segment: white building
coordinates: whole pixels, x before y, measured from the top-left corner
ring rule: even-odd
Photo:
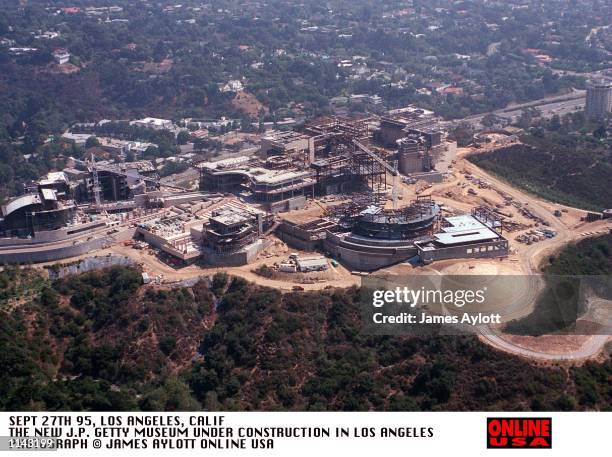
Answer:
[[[68,63],[70,59],[71,54],[65,49],[56,49],[52,54],[54,59],[56,63],[60,65]]]
[[[162,119],[158,118],[147,117],[142,119],[131,121],[130,125],[140,126],[141,127],[150,128],[156,130],[173,130],[174,126],[171,120]]]
[[[243,91],[244,87],[241,81],[237,80],[231,80],[221,88],[221,92],[238,92]]]

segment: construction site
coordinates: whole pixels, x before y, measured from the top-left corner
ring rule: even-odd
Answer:
[[[116,245],[148,246],[174,265],[224,266],[229,267],[251,264],[270,255],[268,251],[282,248],[322,253],[351,272],[371,272],[399,265],[425,266],[455,259],[509,258],[519,249],[558,235],[538,213],[466,169],[467,164],[447,136],[440,119],[430,111],[409,107],[377,115],[353,117],[327,117],[314,119],[295,131],[269,131],[261,139],[259,149],[217,160],[193,163],[199,177],[199,191],[161,181],[151,161],[119,162],[75,160],[74,167],[47,174],[2,207],[0,258],[3,262],[39,262],[57,260]],[[497,141],[477,142],[474,148],[461,154],[496,147]]]
[[[126,257],[144,271],[143,281],[159,284],[180,282],[222,271],[283,291],[311,290],[358,285],[363,275],[391,278],[406,275],[497,275],[538,274],[543,263],[569,242],[610,232],[612,212],[592,213],[542,200],[516,189],[470,163],[466,157],[519,141],[516,136],[495,132],[479,136],[471,147],[458,148],[448,139],[440,121],[433,113],[411,107],[377,116],[318,118],[292,132],[267,131],[257,151],[192,164],[200,189],[185,188],[160,179],[150,162],[116,163],[96,162],[93,158],[45,176],[2,206],[0,260],[4,263],[39,263],[43,266],[98,256]],[[555,360],[550,351],[561,337],[518,338],[487,330],[480,338],[501,349],[530,357]],[[563,342],[568,357],[588,357],[605,343],[603,335],[590,337],[565,336]],[[520,303],[509,309],[512,319],[531,313],[533,302]]]
[[[259,149],[231,157],[192,164],[199,176],[199,191],[161,181],[151,161],[117,162],[76,161],[75,167],[49,173],[2,207],[0,261],[12,263],[55,261],[114,246],[130,246],[140,251],[151,251],[175,267],[234,267],[265,262],[277,270],[288,252],[296,249],[302,255],[316,252],[333,260],[339,268],[354,273],[421,268],[443,269],[457,259],[492,262],[513,268],[525,261],[522,252],[561,235],[557,223],[581,224],[581,216],[576,209],[554,208],[552,221],[505,185],[497,185],[463,157],[518,140],[515,136],[492,132],[479,136],[473,147],[459,149],[448,139],[441,120],[430,111],[409,107],[377,115],[354,117],[326,117],[312,120],[296,131],[271,131],[262,136]]]

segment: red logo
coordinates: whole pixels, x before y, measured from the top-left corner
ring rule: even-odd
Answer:
[[[487,448],[491,449],[500,448],[517,448],[548,449],[552,447],[552,418],[507,418],[487,418]]]

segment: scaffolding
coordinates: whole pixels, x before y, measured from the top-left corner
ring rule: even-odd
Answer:
[[[504,218],[499,215],[495,210],[486,206],[479,206],[472,209],[471,214],[483,224],[492,229],[501,236],[502,234],[504,223]]]

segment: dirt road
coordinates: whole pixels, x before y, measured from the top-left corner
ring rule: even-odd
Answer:
[[[115,245],[104,250],[96,251],[94,255],[101,256],[112,254],[124,256],[133,260],[138,264],[153,278],[160,276],[164,283],[171,283],[196,278],[202,276],[211,276],[218,272],[226,272],[231,275],[243,278],[256,284],[277,289],[286,292],[291,291],[293,287],[298,286],[305,290],[320,290],[331,287],[338,288],[345,288],[360,284],[360,277],[353,275],[341,265],[335,267],[331,265],[329,279],[315,281],[311,283],[300,282],[298,275],[293,283],[284,279],[272,279],[264,277],[253,272],[258,266],[265,264],[270,265],[275,262],[279,262],[286,259],[287,255],[283,252],[276,256],[261,258],[251,264],[235,267],[204,268],[199,266],[193,265],[181,268],[175,268],[163,262],[148,250],[139,250],[121,245]],[[93,255],[89,254],[68,259],[62,262],[71,262]],[[48,263],[38,264],[34,267],[42,268],[46,265],[55,264],[59,262],[50,262]]]
[[[485,179],[493,186],[527,205],[529,210],[550,224],[550,227],[556,231],[557,235],[553,238],[524,247],[520,255],[521,268],[525,274],[535,274],[539,273],[546,259],[563,249],[567,244],[583,239],[608,233],[612,228],[611,222],[604,220],[588,223],[578,224],[570,227],[564,223],[562,219],[554,215],[554,209],[559,206],[545,201],[516,189],[505,182],[479,168],[462,157],[457,162],[458,168],[462,169],[481,179]],[[497,348],[520,356],[538,360],[557,361],[579,361],[597,356],[611,339],[610,335],[595,335],[587,337],[583,335],[569,335],[552,339],[546,336],[537,338],[506,335],[489,327],[483,327],[479,335],[481,340]],[[579,347],[568,349],[562,347],[566,345]],[[561,350],[555,350],[556,346]]]

